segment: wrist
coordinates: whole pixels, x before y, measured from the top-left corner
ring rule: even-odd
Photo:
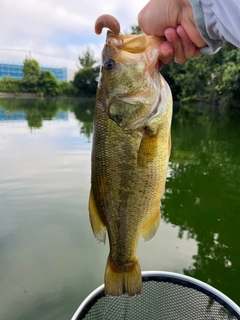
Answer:
[[[181,24],[187,33],[190,39],[196,46],[200,48],[206,46],[206,43],[202,37],[198,29],[194,18],[194,14],[192,6],[189,0],[181,0],[181,15],[180,20],[181,18]]]

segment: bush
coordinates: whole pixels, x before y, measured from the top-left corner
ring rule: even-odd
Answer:
[[[87,96],[92,96],[96,94],[97,87],[97,83],[96,79],[99,73],[99,67],[94,68],[86,67],[81,69],[76,73],[74,78],[73,83],[80,95]]]
[[[231,106],[235,106],[239,105],[240,99],[240,54],[239,50],[229,44],[225,44],[223,48],[216,54],[212,56],[202,56],[189,60],[183,65],[169,64],[167,76],[168,76],[172,79],[173,83],[170,87],[179,87],[179,93],[177,97],[180,101],[195,100]]]
[[[39,78],[39,84],[38,91],[42,92],[47,95],[56,96],[59,92],[59,84],[53,73],[49,71],[41,71]]]
[[[40,67],[37,61],[32,59],[25,59],[22,71],[23,71],[24,75],[21,81],[22,86],[24,90],[24,91],[31,92],[36,92],[38,91],[39,81],[40,71]]]
[[[0,92],[12,92],[17,94],[17,93],[21,92],[21,81],[17,79],[14,79],[10,77],[5,77],[4,75],[0,81]]]
[[[59,93],[60,95],[71,96],[76,96],[77,94],[77,90],[75,86],[74,86],[72,81],[70,82],[61,81],[60,83],[59,81]]]

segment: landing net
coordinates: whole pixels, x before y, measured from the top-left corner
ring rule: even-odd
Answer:
[[[181,319],[186,320],[199,319],[240,319],[240,308],[229,298],[219,291],[205,283],[184,275],[168,272],[142,272],[143,287],[141,295],[134,297],[123,296],[117,297],[110,297],[105,295],[103,285],[98,288],[89,295],[80,306],[72,318],[72,320],[88,319],[95,320],[118,320],[122,319],[131,320],[154,320],[158,319],[169,320],[173,319],[176,320]]]

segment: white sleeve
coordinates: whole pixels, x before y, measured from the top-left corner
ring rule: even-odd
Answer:
[[[212,54],[218,51],[221,47],[224,42],[228,42],[240,48],[240,30],[239,26],[240,22],[240,0],[189,0],[193,8],[195,21],[198,29],[208,46],[200,49],[200,51],[205,54]]]

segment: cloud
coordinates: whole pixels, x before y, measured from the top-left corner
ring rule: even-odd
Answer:
[[[0,5],[0,19],[1,23],[0,44],[0,61],[21,61],[25,58],[29,51],[31,51],[32,57],[40,59],[44,64],[67,65],[75,66],[79,55],[89,46],[100,58],[100,54],[105,38],[105,33],[100,36],[95,35],[94,30],[94,25],[97,18],[101,15],[105,13],[111,14],[117,18],[122,26],[121,32],[129,31],[131,26],[137,24],[137,14],[147,2],[146,0],[131,0],[131,4],[128,0],[116,0],[114,1],[104,0],[23,0],[1,0]],[[20,51],[8,51],[2,49],[14,49]],[[48,57],[45,55],[55,56],[55,58]],[[76,60],[75,64],[70,60]],[[65,58],[60,60],[58,57]]]

